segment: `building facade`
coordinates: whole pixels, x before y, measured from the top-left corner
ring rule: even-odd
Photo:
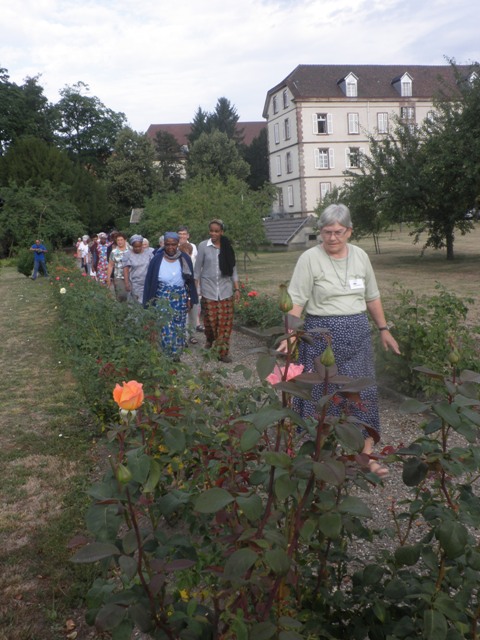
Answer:
[[[278,187],[278,198],[273,207],[273,214],[301,217],[309,216],[335,186],[341,186],[345,179],[345,172],[360,167],[362,154],[369,154],[369,135],[380,137],[393,131],[398,120],[413,126],[434,117],[433,99],[442,89],[455,87],[458,81],[453,66],[347,65],[298,65],[284,80],[268,91],[263,114],[267,121],[271,183]],[[472,68],[459,65],[458,70],[466,82],[471,78]]]

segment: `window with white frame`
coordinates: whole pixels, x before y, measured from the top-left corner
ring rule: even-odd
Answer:
[[[290,138],[290,125],[289,118],[286,118],[284,121],[284,138],[285,140],[289,140]]]
[[[401,96],[404,97],[411,97],[412,95],[412,81],[410,77],[405,75],[402,79],[401,84]]]
[[[284,199],[283,194],[283,190],[280,186],[280,188],[278,188],[277,197],[278,195],[278,204],[279,210],[283,210],[284,206]]]
[[[315,169],[330,169],[335,167],[334,159],[334,148],[318,148],[314,150],[314,163]]]
[[[352,74],[350,74],[346,77],[345,81],[346,95],[348,97],[357,97],[358,93],[357,77]]]
[[[275,115],[278,111],[278,105],[277,96],[273,96],[272,101],[273,112]]]
[[[411,123],[415,121],[415,107],[411,106],[402,106],[400,109],[400,117],[403,122]]]
[[[387,134],[389,130],[389,120],[388,113],[386,112],[380,112],[378,113],[377,114],[377,132],[380,134]]]
[[[333,117],[331,113],[314,113],[313,116],[313,134],[333,134]]]
[[[283,92],[282,97],[283,95],[283,107],[284,109],[288,108],[289,104],[289,99],[287,90],[286,88]]]
[[[280,142],[279,125],[280,124],[276,123],[274,125],[274,140],[275,144],[279,144]]]
[[[351,134],[359,134],[359,114],[357,113],[349,113],[347,114],[348,118],[348,133]]]
[[[282,156],[278,155],[276,157],[276,174],[277,176],[281,176],[282,174],[282,168],[281,157]]]
[[[322,202],[325,198],[327,194],[331,191],[331,183],[329,182],[320,182],[320,201]]]
[[[293,207],[294,205],[294,196],[293,185],[288,185],[287,188],[287,195],[288,205],[289,207]]]
[[[292,156],[291,152],[287,152],[286,155],[286,169],[287,173],[292,173],[293,169],[292,168]]]
[[[362,156],[364,153],[364,149],[357,147],[348,147],[346,150],[346,168],[360,168],[362,161]]]

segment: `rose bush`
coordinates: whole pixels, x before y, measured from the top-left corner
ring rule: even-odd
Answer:
[[[154,316],[132,314],[95,283],[75,281],[74,295],[57,298],[65,344],[78,377],[91,376],[94,385],[109,391],[105,396],[91,393],[91,406],[102,418],[111,455],[105,474],[89,489],[92,502],[86,517],[87,541],[72,557],[76,563],[95,563],[100,571],[87,596],[88,619],[105,637],[126,640],[136,627],[156,639],[286,640],[343,639],[402,640],[409,638],[473,640],[478,634],[479,615],[477,599],[480,565],[475,531],[480,524],[480,500],[475,480],[479,476],[480,375],[458,370],[452,361],[447,375],[422,369],[422,374],[444,382],[446,397],[431,404],[410,401],[405,410],[425,412],[426,420],[416,442],[388,453],[387,461],[403,463],[403,479],[412,495],[400,505],[392,505],[390,529],[379,532],[358,492],[376,488],[379,479],[368,471],[368,455],[361,453],[364,440],[351,416],[329,417],[326,408],[336,398],[325,394],[318,405],[319,419],[302,420],[289,406],[291,395],[309,398],[311,385],[335,382],[336,368],[329,353],[315,362],[315,372],[290,376],[295,343],[304,338],[301,325],[294,332],[282,372],[273,349],[264,348],[257,365],[259,383],[248,370],[249,385],[239,390],[225,384],[221,371],[194,370],[164,362],[156,347]],[[105,420],[113,389],[124,380],[140,380],[146,395],[136,412],[118,420],[118,408]],[[397,539],[396,551],[375,554],[375,540],[382,534]],[[364,561],[350,552],[351,541],[372,543],[372,558]],[[339,393],[354,399],[364,382],[343,380]],[[274,371],[285,380],[264,382]],[[448,344],[448,354],[459,348]],[[288,334],[286,325],[278,339]]]

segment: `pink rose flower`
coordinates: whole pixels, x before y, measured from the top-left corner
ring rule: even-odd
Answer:
[[[273,385],[277,384],[282,381],[284,376],[285,366],[280,367],[276,364],[273,371],[266,379],[269,383]],[[302,373],[305,365],[290,364],[287,371],[287,375],[286,380],[294,378]]]

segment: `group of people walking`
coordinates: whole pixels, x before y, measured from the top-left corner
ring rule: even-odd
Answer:
[[[183,227],[165,233],[159,240],[159,247],[154,251],[141,235],[133,235],[128,242],[124,234],[118,232],[108,239],[104,232],[91,239],[85,236],[77,243],[77,257],[86,273],[95,277],[101,284],[113,286],[117,299],[155,307],[161,326],[161,348],[168,357],[178,360],[188,340],[198,342],[194,335],[202,318],[206,349],[213,349],[220,362],[232,362],[229,352],[235,303],[240,295],[235,253],[231,243],[225,235],[225,224],[218,217],[209,222],[209,237],[197,246],[189,242],[188,228]],[[301,254],[290,281],[289,292],[293,306],[288,316],[291,331],[303,319],[303,331],[311,337],[298,343],[298,359],[305,373],[315,371],[316,361],[329,345],[332,349],[338,374],[355,378],[375,378],[370,326],[367,312],[378,329],[382,347],[399,355],[400,349],[386,322],[374,273],[367,254],[360,248],[349,243],[353,228],[349,210],[342,204],[331,205],[321,214],[318,225],[321,243]],[[345,413],[354,416],[365,437],[365,452],[370,458],[370,470],[382,478],[388,471],[372,455],[374,441],[379,440],[380,428],[376,383],[360,392],[361,402],[353,403],[346,398],[330,405],[329,413],[338,415]],[[325,391],[321,384],[313,387],[311,399],[294,398],[293,407],[304,418],[317,415],[320,397]],[[38,239],[31,248],[35,256],[34,279],[44,263],[46,249]],[[289,351],[289,337],[278,345],[279,354]]]
[[[166,232],[159,240],[159,247],[155,250],[149,247],[148,240],[137,234],[128,239],[118,231],[109,238],[103,232],[91,238],[85,236],[78,241],[76,250],[77,259],[87,275],[95,277],[101,284],[112,287],[119,302],[131,301],[146,306],[155,306],[159,316],[161,328],[161,350],[170,358],[178,360],[188,341],[193,344],[199,343],[194,333],[201,329],[205,335],[205,347],[213,350],[220,361],[228,363],[232,361],[229,351],[233,323],[234,303],[239,296],[239,286],[235,253],[230,241],[224,234],[225,226],[222,220],[214,219],[209,224],[209,239],[201,242],[198,248],[190,242],[188,228],[183,226],[176,231]]]

